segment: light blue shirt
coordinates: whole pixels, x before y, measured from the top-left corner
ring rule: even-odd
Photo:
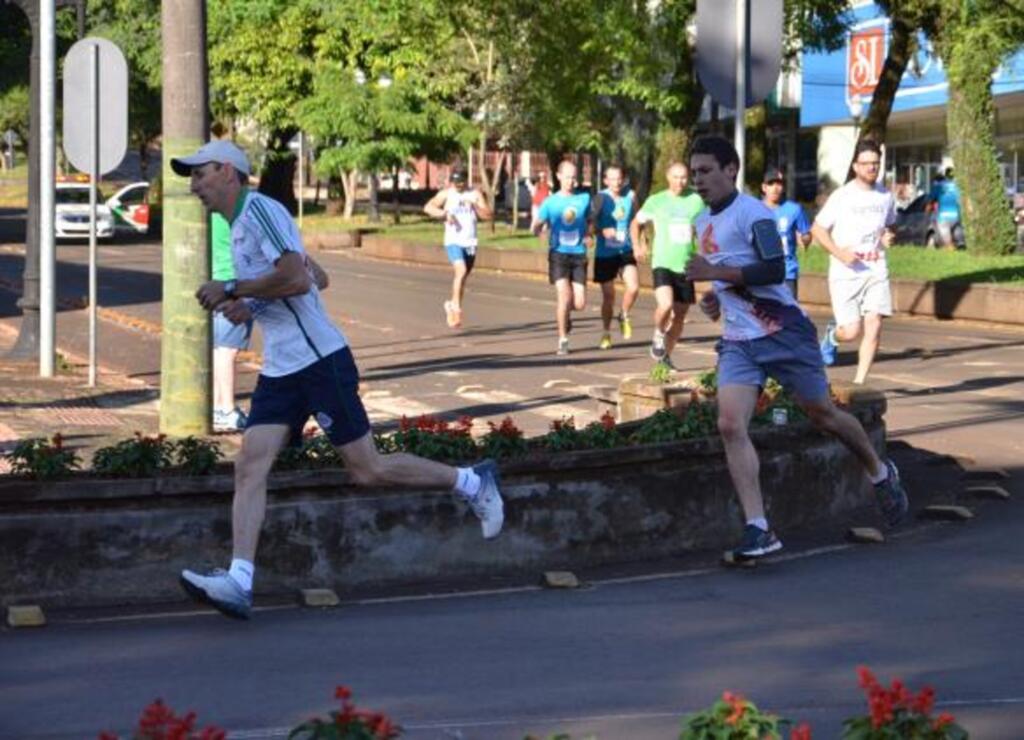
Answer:
[[[586,234],[588,212],[591,198],[589,192],[567,195],[557,192],[545,199],[538,212],[538,219],[546,222],[549,230],[549,246],[552,251],[565,254],[586,255],[586,246],[583,239]]]
[[[798,235],[807,234],[811,229],[802,207],[794,201],[784,201],[779,206],[770,209],[783,245],[785,256],[785,280],[796,280],[799,275],[799,264],[797,256]]]
[[[629,225],[635,210],[635,199],[632,190],[623,192],[617,197],[613,195],[609,191],[605,190],[600,193],[600,210],[597,216],[596,258],[609,258],[632,252],[632,246],[629,230]],[[608,228],[613,228],[617,231],[613,238],[606,238],[602,232]]]

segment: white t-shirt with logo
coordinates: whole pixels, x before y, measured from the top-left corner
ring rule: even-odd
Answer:
[[[726,207],[716,214],[706,207],[697,217],[695,223],[699,251],[711,264],[733,267],[743,267],[761,261],[754,246],[752,226],[756,221],[767,220],[774,226],[773,213],[759,199],[741,193]],[[724,340],[754,340],[773,334],[782,329],[785,316],[779,309],[788,306],[799,307],[790,290],[784,283],[758,286],[738,286],[724,281],[713,281],[713,287],[720,304],[724,320],[722,336]]]
[[[877,183],[872,189],[864,189],[854,179],[835,190],[828,198],[825,205],[815,218],[815,223],[830,231],[831,237],[837,246],[852,249],[859,259],[851,265],[846,265],[834,256],[830,256],[829,280],[863,279],[867,277],[888,278],[886,250],[881,241],[883,232],[896,221],[896,209],[894,196]]]
[[[444,244],[462,247],[470,251],[474,250],[478,244],[477,231],[478,216],[473,204],[479,203],[479,196],[476,190],[468,188],[460,193],[453,188],[449,188],[443,208],[448,216],[445,225]]]
[[[264,347],[262,374],[271,377],[278,377],[294,373],[347,346],[346,338],[328,317],[314,283],[306,294],[274,299],[254,298],[245,299],[263,333]],[[232,254],[237,280],[249,280],[259,278],[272,271],[277,261],[287,253],[295,252],[305,256],[300,234],[292,218],[280,203],[264,195],[246,190],[240,196],[231,222]]]

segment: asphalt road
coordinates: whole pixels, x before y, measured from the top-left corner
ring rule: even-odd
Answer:
[[[593,586],[576,592],[547,592],[528,587],[479,594],[398,596],[352,603],[324,612],[271,607],[245,625],[207,614],[62,614],[44,631],[0,631],[0,738],[93,737],[104,728],[127,733],[142,707],[156,696],[232,730],[234,738],[281,737],[298,721],[330,709],[335,684],[352,685],[360,704],[388,711],[415,738],[508,739],[564,731],[606,739],[675,737],[681,713],[707,705],[723,688],[742,692],[766,708],[815,724],[815,738],[838,737],[841,719],[861,710],[854,667],[866,663],[883,677],[935,685],[942,707],[958,715],[977,738],[1024,738],[1024,651],[1018,644],[1024,601],[1022,428],[1024,364],[1024,331],[950,322],[895,320],[888,322],[874,382],[888,394],[890,435],[920,449],[1008,467],[1013,501],[976,504],[977,519],[967,524],[917,526],[879,547],[825,546],[813,537],[787,539],[788,558],[750,572],[720,570],[711,559],[658,563],[617,573],[584,573]],[[448,331],[440,307],[448,280],[447,271],[354,259],[350,254],[319,255],[334,281],[324,298],[352,341],[366,380],[365,401],[379,424],[403,414],[432,412],[496,420],[509,413],[531,432],[542,431],[551,420],[570,413],[583,423],[598,415],[589,387],[612,384],[625,372],[647,372],[651,298],[642,297],[634,340],[601,353],[597,317],[592,308],[577,325],[572,356],[555,357],[551,289],[545,282],[495,274],[473,275],[464,330]],[[101,304],[117,312],[118,322],[102,322],[101,363],[153,383],[158,378],[159,246],[119,244],[102,248]],[[713,326],[696,318],[675,358],[686,372],[713,364]],[[64,299],[82,295],[84,247],[63,246],[58,277]],[[67,310],[60,314],[57,341],[72,350],[84,346],[83,311]],[[926,485],[944,489],[961,487],[952,468],[937,467]],[[20,256],[0,250],[0,280],[20,276]],[[849,352],[833,375],[848,379],[854,357]]]

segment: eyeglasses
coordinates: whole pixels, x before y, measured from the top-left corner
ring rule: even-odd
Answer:
[[[880,160],[874,160],[870,161],[859,161],[855,162],[855,164],[867,167],[879,167],[881,163]]]

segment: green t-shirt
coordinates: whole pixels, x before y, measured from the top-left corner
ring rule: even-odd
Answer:
[[[695,192],[687,191],[678,196],[673,195],[670,190],[664,190],[649,197],[636,216],[641,224],[653,223],[654,233],[652,268],[664,268],[679,273],[683,272],[686,264],[697,249],[693,239],[693,225],[697,216],[705,207],[701,198]]]
[[[211,212],[211,231],[210,237],[211,247],[212,276],[214,280],[223,281],[235,279],[235,273],[232,255],[231,227],[228,221],[218,212]]]

